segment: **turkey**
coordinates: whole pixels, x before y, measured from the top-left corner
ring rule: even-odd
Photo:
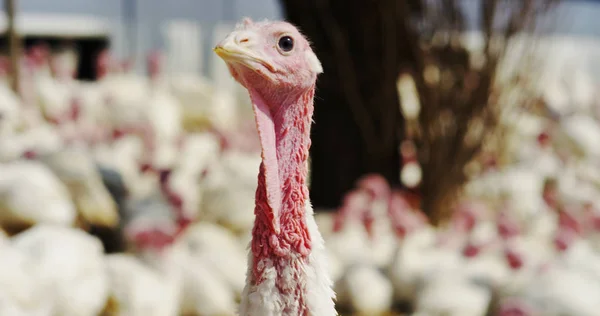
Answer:
[[[243,293],[239,311],[240,315],[269,315],[290,314],[337,315],[333,300],[335,296],[327,273],[324,243],[315,222],[306,184],[308,150],[310,142],[309,136],[317,74],[322,73],[322,67],[306,40],[295,27],[285,22],[253,22],[246,18],[235,30],[216,46],[215,51],[228,65],[233,77],[249,91],[256,117],[256,122],[259,132],[262,154],[255,208],[255,219],[248,263],[247,283]],[[282,93],[291,92],[294,97],[281,98]],[[303,72],[289,71],[299,67]],[[291,159],[278,160],[282,155]],[[297,65],[290,69],[289,63]],[[285,236],[294,236],[294,241]]]
[[[17,231],[32,225],[42,223],[69,226],[75,224],[76,214],[76,208],[71,199],[68,189],[50,169],[40,163],[31,161],[17,161],[0,165],[0,222],[5,229]]]
[[[13,246],[8,238],[4,237],[0,246],[0,275],[0,283],[1,287],[0,294],[0,313],[4,315],[17,315],[48,316],[53,315],[54,301],[46,294],[54,290],[49,282],[44,282],[42,274],[37,269],[35,260]]]
[[[252,170],[256,170],[260,164],[260,155],[253,153],[246,153],[238,151],[225,151],[220,157],[219,161],[207,172],[206,177],[202,182],[202,215],[205,219],[217,222],[230,228],[239,234],[248,231],[252,226],[254,219],[253,214],[247,210],[254,202],[256,191],[256,184],[255,175]]]
[[[235,315],[237,298],[241,296],[245,285],[244,278],[246,271],[247,263],[245,251],[232,233],[221,227],[208,223],[197,223],[190,226],[182,236],[180,240],[180,246],[186,249],[187,256],[183,266],[185,279],[183,285],[182,311],[185,313],[205,315]]]
[[[112,306],[104,312],[111,315],[122,315],[135,316],[150,315],[163,316],[178,315],[172,310],[176,309],[177,302],[169,299],[169,290],[165,285],[166,281],[160,274],[138,258],[129,254],[117,253],[106,256],[107,267],[110,283],[110,295],[116,306]],[[164,310],[168,308],[171,309],[170,313]]]
[[[119,217],[115,202],[103,184],[101,177],[91,156],[85,151],[75,148],[70,148],[59,152],[39,157],[39,160],[51,169],[68,188],[74,201],[81,218],[86,225],[90,225],[104,227],[114,227],[118,225]]]
[[[14,237],[13,241],[14,247],[25,254],[32,262],[33,271],[40,274],[41,284],[47,284],[52,289],[44,295],[49,295],[54,303],[53,315],[84,315],[94,316],[99,314],[105,306],[108,296],[108,279],[102,245],[97,239],[78,229],[63,227],[47,224],[40,224]]]

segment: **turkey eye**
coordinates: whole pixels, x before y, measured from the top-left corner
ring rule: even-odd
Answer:
[[[279,48],[284,52],[290,52],[293,48],[294,47],[294,43],[293,39],[289,36],[284,36],[280,38],[278,44]]]

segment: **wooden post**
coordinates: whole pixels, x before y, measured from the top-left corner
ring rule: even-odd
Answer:
[[[5,9],[8,21],[7,35],[9,44],[10,54],[11,67],[12,71],[12,86],[15,92],[19,95],[20,87],[20,73],[19,61],[21,53],[21,44],[19,36],[16,29],[15,13],[16,9],[16,0],[5,0]]]

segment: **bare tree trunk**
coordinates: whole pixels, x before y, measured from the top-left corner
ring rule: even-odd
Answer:
[[[314,206],[329,208],[338,206],[342,196],[353,187],[357,178],[366,173],[378,172],[394,185],[399,185],[400,159],[398,150],[404,127],[404,121],[401,115],[396,83],[401,66],[413,60],[403,18],[404,1],[384,1],[282,0],[289,21],[299,27],[312,43],[316,53],[324,66],[324,73],[318,78],[311,153],[311,198]]]
[[[8,21],[7,35],[8,35],[10,53],[10,57],[12,73],[12,88],[18,95],[20,91],[20,73],[19,60],[21,53],[21,42],[18,34],[16,28],[16,24],[15,20],[16,16],[16,0],[5,0],[5,10],[7,15]]]
[[[524,0],[520,1],[488,0],[472,1],[480,14],[478,29],[482,32],[485,45],[481,52],[470,52],[462,43],[461,36],[470,24],[462,0],[383,0],[361,1],[327,0],[281,0],[289,21],[297,25],[311,40],[326,72],[318,78],[312,151],[311,197],[315,206],[336,207],[344,193],[353,186],[355,180],[364,173],[375,172],[382,174],[394,185],[399,185],[400,160],[398,146],[405,135],[404,124],[411,125],[408,140],[416,144],[419,163],[423,170],[421,182],[414,190],[423,210],[436,225],[447,217],[468,178],[464,171],[467,164],[478,157],[487,138],[494,133],[501,112],[497,100],[504,87],[496,86],[495,74],[508,42],[514,35],[531,27],[534,18],[559,0]],[[415,82],[420,108],[418,118],[407,122],[400,113],[396,82],[401,72],[409,73]],[[484,65],[471,65],[479,56]],[[481,132],[477,132],[478,125],[487,127]]]
[[[419,160],[423,170],[421,207],[435,225],[448,219],[468,180],[465,168],[471,162],[481,157],[483,146],[495,135],[503,111],[509,105],[499,103],[500,96],[511,90],[511,85],[519,86],[517,73],[513,75],[514,80],[502,83],[495,80],[510,41],[519,32],[534,32],[536,17],[550,9],[558,0],[528,0],[518,1],[480,0],[478,4],[480,20],[479,25],[485,45],[480,51],[471,51],[461,43],[461,36],[466,30],[467,20],[464,14],[463,2],[459,0],[437,0],[428,2],[426,10],[416,17],[417,25],[422,25],[420,54],[425,63],[416,66],[413,77],[416,82],[421,104],[419,119],[420,135],[416,140],[419,151]],[[426,78],[427,69],[435,70],[439,78],[434,80]],[[478,67],[470,63],[477,55],[484,61]]]

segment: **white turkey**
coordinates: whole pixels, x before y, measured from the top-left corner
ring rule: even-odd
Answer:
[[[51,169],[61,180],[66,185],[70,192],[81,218],[86,224],[107,227],[114,227],[118,224],[119,218],[116,205],[103,183],[100,175],[91,156],[84,150],[72,148],[48,155],[40,156],[39,160]]]
[[[54,289],[49,282],[44,282],[41,273],[37,268],[35,261],[31,258],[13,246],[8,238],[4,237],[0,249],[0,314],[4,315],[27,316],[25,315],[38,316],[49,316],[54,315],[53,310],[54,303],[51,296],[46,295]]]
[[[14,247],[25,254],[32,262],[33,270],[41,275],[41,283],[49,284],[51,290],[45,293],[52,298],[54,303],[54,315],[63,315],[96,316],[104,309],[108,296],[108,279],[102,245],[100,241],[81,230],[77,229],[52,225],[36,225],[36,226],[14,237],[13,241]]]
[[[203,203],[202,214],[203,218],[217,222],[230,228],[237,232],[247,232],[252,226],[254,219],[254,214],[247,210],[252,209],[254,202],[257,183],[255,173],[260,163],[261,158],[259,153],[246,153],[238,151],[225,151],[215,166],[209,170],[202,184],[203,193],[202,198]]]
[[[47,223],[68,226],[74,224],[76,216],[76,210],[67,188],[50,169],[38,162],[26,161],[16,161],[11,163],[0,164],[0,221],[3,227],[17,229],[40,223]]]
[[[106,260],[110,282],[110,293],[111,297],[116,303],[112,310],[106,311],[116,315],[131,316],[175,316],[179,315],[179,282],[176,270],[171,274],[164,274],[154,268],[145,262],[133,255],[127,254],[112,254],[107,256]]]

